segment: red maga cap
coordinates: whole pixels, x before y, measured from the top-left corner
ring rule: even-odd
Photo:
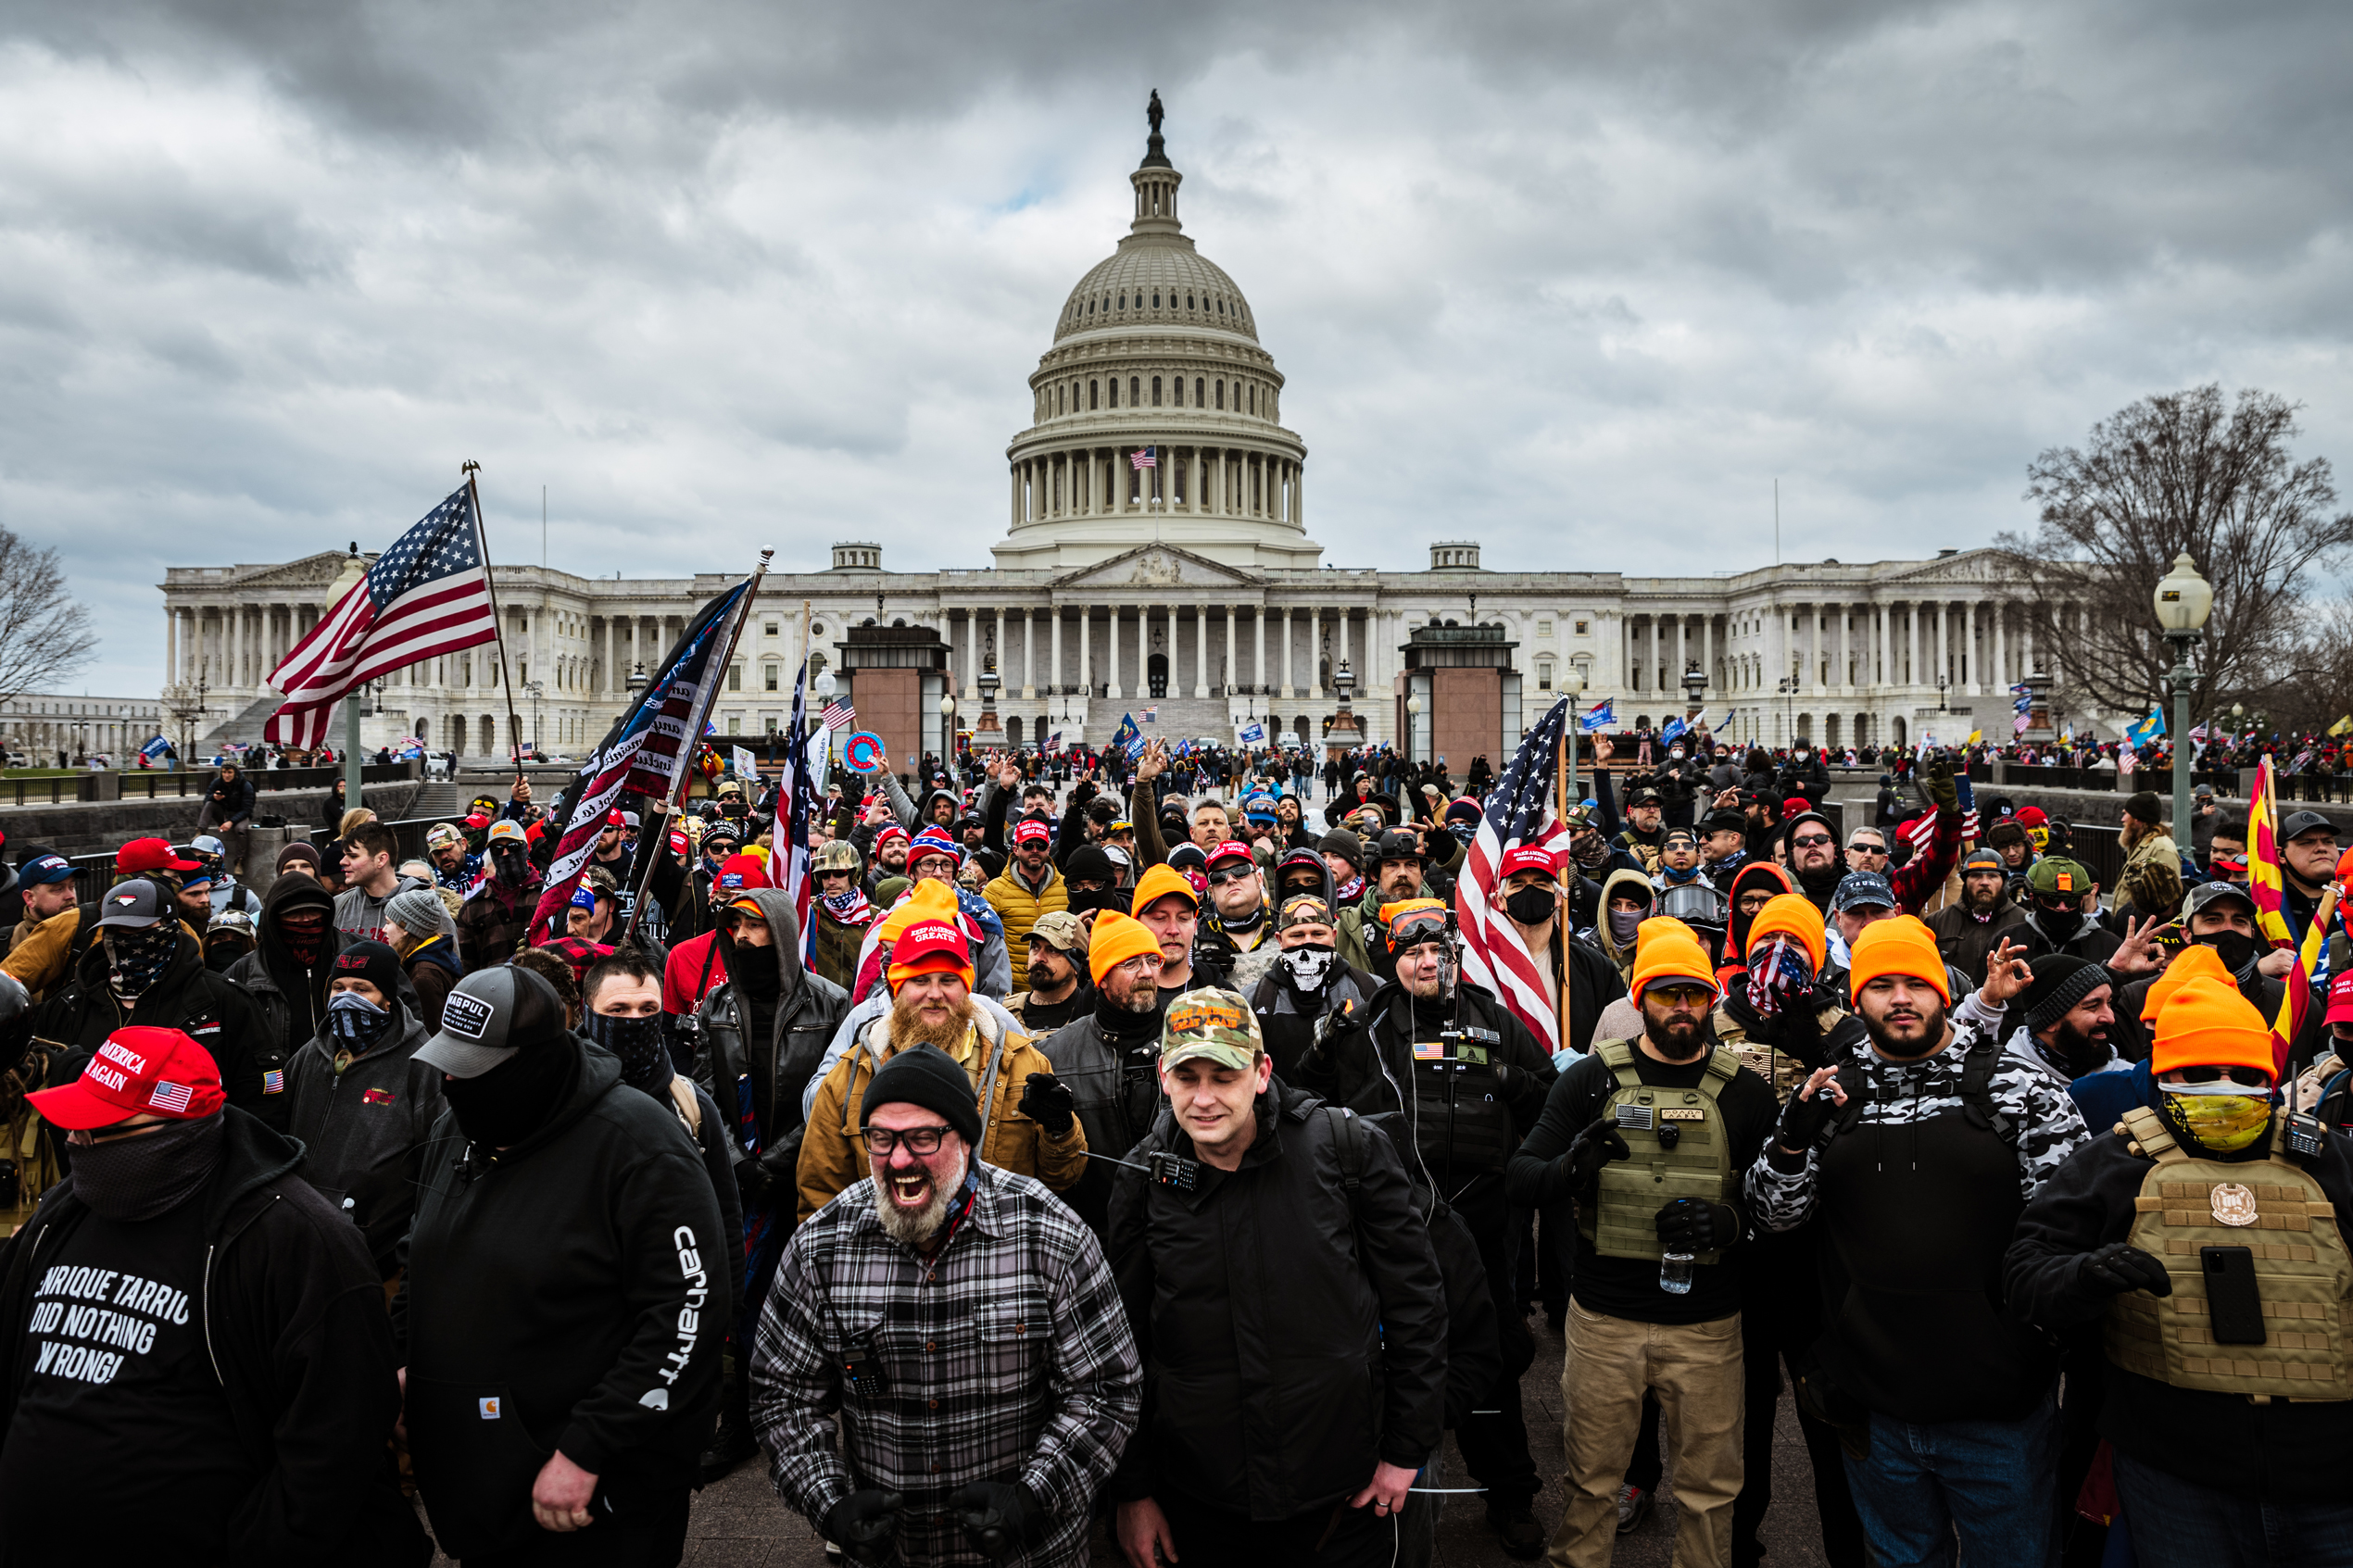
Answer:
[[[1540,847],[1532,846],[1520,846],[1506,851],[1501,862],[1499,879],[1507,878],[1520,872],[1536,871],[1550,876],[1557,874],[1558,867],[1553,854]]]
[[[1033,842],[1047,843],[1051,841],[1051,834],[1048,824],[1041,821],[1028,820],[1019,823],[1013,828],[1013,840],[1017,845]]]
[[[110,1126],[145,1112],[176,1120],[194,1120],[213,1115],[225,1104],[218,1066],[209,1053],[181,1029],[133,1025],[112,1032],[74,1082],[30,1094],[27,1098],[45,1120],[69,1132]]]
[[[118,873],[133,875],[157,870],[183,872],[198,869],[198,862],[180,859],[173,851],[168,841],[159,837],[146,837],[127,841],[118,851],[116,868]]]
[[[1224,860],[1239,859],[1247,862],[1253,859],[1249,844],[1237,840],[1227,840],[1216,845],[1208,854],[1205,864],[1212,867]]]

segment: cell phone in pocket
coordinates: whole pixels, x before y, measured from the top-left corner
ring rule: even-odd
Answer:
[[[2217,1344],[2254,1345],[2265,1343],[2267,1336],[2251,1248],[2246,1246],[2208,1246],[2201,1248],[2201,1261],[2213,1338]]]

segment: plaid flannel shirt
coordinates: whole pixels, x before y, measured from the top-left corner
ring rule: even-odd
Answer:
[[[834,1503],[855,1488],[876,1487],[903,1493],[898,1549],[910,1562],[983,1563],[946,1508],[950,1493],[971,1481],[1022,1481],[1051,1520],[1014,1564],[1079,1562],[1094,1494],[1112,1473],[1140,1413],[1141,1366],[1116,1287],[1095,1236],[1038,1181],[976,1162],[974,1206],[937,1257],[928,1261],[881,1229],[870,1177],[849,1187],[802,1223],[786,1248],[756,1327],[751,1419],[769,1455],[774,1489],[819,1527]],[[848,1359],[881,1370],[880,1388],[846,1388],[843,1366]]]

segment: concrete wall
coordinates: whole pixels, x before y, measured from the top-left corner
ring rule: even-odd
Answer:
[[[195,834],[201,797],[87,804],[0,809],[0,831],[6,833],[6,857],[13,864],[31,845],[69,856],[110,852],[134,837],[157,836],[182,843]],[[283,816],[289,824],[307,831],[319,824],[328,790],[271,792],[260,798],[256,816]],[[418,783],[371,784],[365,790],[366,803],[387,822],[404,817],[421,791]]]

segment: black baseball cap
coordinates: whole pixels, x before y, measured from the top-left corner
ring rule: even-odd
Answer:
[[[510,963],[468,973],[456,984],[444,1002],[440,1031],[416,1051],[414,1060],[461,1080],[477,1077],[506,1062],[521,1051],[565,1034],[565,1015],[562,1002],[545,978]]]
[[[169,901],[156,883],[144,879],[132,879],[117,884],[105,895],[101,902],[101,917],[97,922],[100,927],[148,928],[166,919]]]

